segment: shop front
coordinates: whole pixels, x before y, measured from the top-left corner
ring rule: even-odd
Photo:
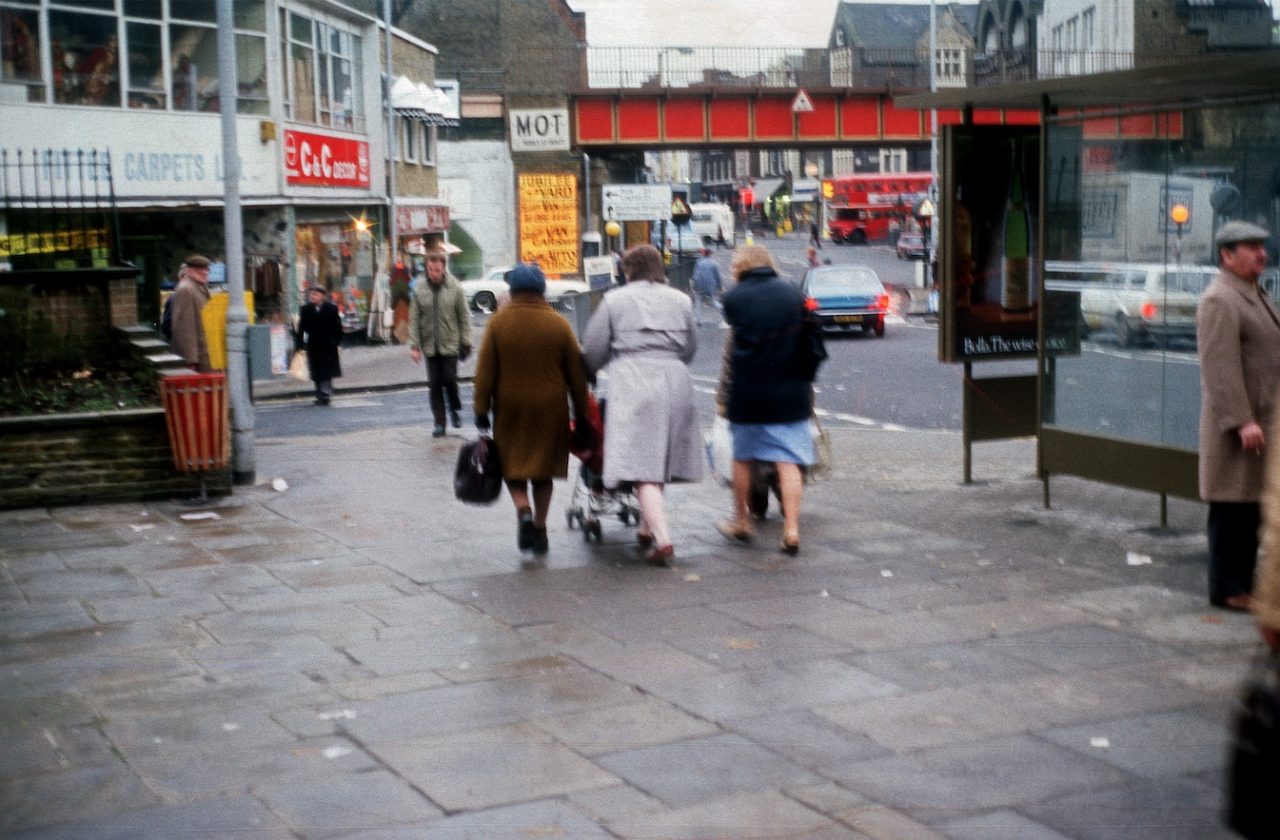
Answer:
[[[366,334],[377,263],[375,252],[374,220],[379,209],[373,205],[329,208],[301,207],[296,210],[294,279],[296,286],[296,301],[305,300],[307,290],[313,286],[323,286],[339,309],[344,333],[360,339]]]

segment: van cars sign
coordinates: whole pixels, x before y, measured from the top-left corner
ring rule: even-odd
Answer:
[[[323,186],[368,188],[370,184],[370,163],[368,142],[293,130],[284,130],[284,149],[286,182],[290,184]]]

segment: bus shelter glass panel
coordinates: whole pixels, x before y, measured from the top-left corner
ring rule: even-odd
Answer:
[[[1218,272],[1213,235],[1227,221],[1240,218],[1277,231],[1280,213],[1280,103],[1270,102],[1164,112],[1053,119],[1046,128],[1044,260],[1046,336],[1061,339],[1046,344],[1070,349],[1045,357],[1043,425],[1069,431],[1192,450],[1199,448],[1200,368],[1197,353],[1196,312],[1200,296]],[[1276,283],[1275,238],[1269,244],[1269,267],[1261,282],[1274,294]]]

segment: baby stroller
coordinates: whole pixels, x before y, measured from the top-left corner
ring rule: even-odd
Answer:
[[[576,525],[582,529],[584,540],[600,542],[602,538],[601,517],[616,516],[625,525],[640,523],[639,505],[629,485],[621,485],[615,489],[606,489],[603,484],[604,433],[602,407],[597,401],[593,392],[588,392],[586,420],[593,430],[594,445],[586,448],[571,447],[571,453],[582,462],[571,493],[566,513],[567,526],[571,531]]]

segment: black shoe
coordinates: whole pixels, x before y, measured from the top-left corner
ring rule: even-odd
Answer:
[[[445,436],[446,431],[444,426],[439,424],[434,426],[432,436],[436,438]]]
[[[532,549],[535,555],[544,555],[548,553],[549,549],[548,535],[546,527],[538,528],[534,527],[533,532]]]
[[[461,416],[459,411],[455,410],[450,413],[450,417],[452,425],[455,429],[461,428],[462,424]]]
[[[531,511],[526,509],[519,513],[518,523],[517,546],[520,551],[526,551],[533,550],[535,543],[535,528]]]

